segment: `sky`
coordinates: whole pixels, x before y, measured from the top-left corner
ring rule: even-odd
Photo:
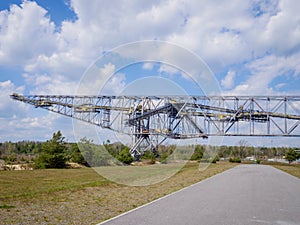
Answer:
[[[76,94],[80,83],[86,71],[100,57],[111,50],[130,43],[153,40],[168,42],[185,49],[200,57],[214,75],[224,95],[300,95],[300,15],[298,11],[300,2],[296,0],[249,0],[245,1],[235,0],[224,1],[220,0],[207,1],[201,0],[156,0],[152,1],[130,0],[119,1],[77,0],[58,0],[54,1],[40,0],[33,1],[23,0],[0,1],[0,142],[26,140],[47,140],[59,129],[70,142],[74,140],[73,126],[71,119],[14,101],[9,98],[10,93],[29,94]],[[193,81],[193,77],[188,77],[172,65],[145,62],[129,66],[119,71],[114,71],[113,65],[109,64],[102,68],[114,74],[103,90],[107,94],[117,94],[123,91],[135,80],[150,76],[159,76],[174,82],[191,95],[204,95]],[[299,139],[252,139],[247,143],[259,145],[300,145]],[[240,139],[233,139],[230,144],[235,144]],[[156,52],[144,52],[149,55]]]

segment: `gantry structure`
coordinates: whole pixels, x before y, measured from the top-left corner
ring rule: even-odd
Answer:
[[[130,135],[134,139],[129,153],[136,158],[142,155],[148,150],[155,152],[159,144],[168,139],[208,138],[210,136],[275,136],[300,137],[300,130],[297,129],[300,123],[300,96],[77,96],[55,95],[28,95],[26,96],[13,93],[11,98],[22,102],[76,119],[107,129],[117,132]]]

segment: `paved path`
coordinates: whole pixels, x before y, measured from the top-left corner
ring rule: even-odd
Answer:
[[[106,225],[200,225],[216,225],[220,224],[225,225],[251,225],[255,224],[262,225],[300,225],[300,179],[269,166],[259,165],[240,165],[196,184],[166,197],[129,212],[103,223]]]

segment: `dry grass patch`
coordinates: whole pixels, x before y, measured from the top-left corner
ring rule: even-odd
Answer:
[[[290,174],[299,178],[300,178],[300,164],[276,164],[272,166],[274,166],[274,167]]]

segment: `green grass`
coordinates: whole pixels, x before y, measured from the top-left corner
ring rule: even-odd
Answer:
[[[113,181],[118,183],[127,185],[132,186],[144,186],[154,184],[159,182],[165,180],[174,175],[183,167],[184,167],[185,163],[171,163],[169,164],[158,164],[139,166],[115,166],[101,167],[95,168],[96,171]]]
[[[10,209],[15,208],[15,206],[7,205],[0,205],[0,209]]]
[[[79,188],[96,186],[109,184],[110,182],[105,179],[97,174],[93,169],[87,168],[82,169],[49,169],[45,170],[21,171],[0,171],[0,200],[2,199],[18,197],[33,197],[39,194],[47,194],[62,190],[75,189]]]

